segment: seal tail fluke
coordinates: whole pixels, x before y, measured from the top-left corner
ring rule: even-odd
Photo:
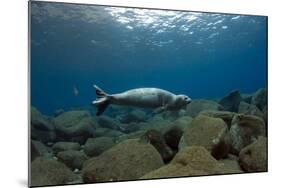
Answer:
[[[106,109],[107,107],[110,103],[109,99],[109,95],[103,91],[103,90],[98,87],[99,86],[94,85],[95,90],[96,88],[96,93],[97,99],[91,103],[97,107],[97,110],[96,115],[98,116],[102,114]]]

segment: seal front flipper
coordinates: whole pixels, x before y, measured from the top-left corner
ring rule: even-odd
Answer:
[[[103,91],[103,90],[98,87],[99,86],[94,85],[93,87],[96,89],[96,93],[97,99],[91,103],[97,107],[97,110],[96,115],[98,116],[102,114],[106,109],[109,104],[110,104],[109,95]]]
[[[167,111],[167,105],[159,107],[154,110],[153,111],[154,114],[161,113],[165,111],[166,109]]]

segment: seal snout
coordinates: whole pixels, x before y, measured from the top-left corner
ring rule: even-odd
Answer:
[[[188,97],[186,99],[187,104],[191,103],[192,99]]]

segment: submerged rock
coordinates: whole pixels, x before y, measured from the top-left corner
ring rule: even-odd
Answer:
[[[73,172],[62,163],[55,160],[49,160],[41,158],[36,158],[31,164],[31,186],[38,186],[57,185],[61,185],[69,183],[67,182],[75,181],[77,178]]]
[[[98,119],[98,123],[100,127],[105,128],[121,131],[122,131],[122,124],[114,119],[108,116],[103,116],[105,115],[101,116]]]
[[[144,134],[145,134],[146,131],[145,130],[141,130],[139,131],[134,132],[127,134],[125,134],[119,137],[115,140],[115,143],[119,143],[125,140],[130,139],[138,139]]]
[[[227,136],[228,134],[228,128],[226,124],[223,120],[219,118],[215,118],[202,115],[198,115],[197,117],[193,119],[190,126],[186,129],[181,139],[181,141],[179,145],[179,148],[183,148],[187,146],[202,146],[212,153],[213,156],[218,159],[223,157],[227,155],[229,150],[229,146],[230,142]]]
[[[166,143],[169,147],[175,151],[179,150],[178,149],[179,142],[185,129],[189,126],[193,118],[192,118],[189,116],[182,116],[174,121],[168,126],[162,129],[161,130],[162,133],[164,137]]]
[[[137,122],[130,122],[132,123],[124,124],[123,123],[122,130],[123,128],[122,132],[127,134],[132,133],[138,131],[142,129],[146,129],[148,124],[145,122],[141,122],[135,123]]]
[[[60,115],[65,112],[64,109],[57,109],[56,111],[55,109],[54,116],[56,117]]]
[[[226,158],[228,159],[223,159],[219,160],[221,167],[222,172],[224,172],[221,174],[231,174],[242,173],[244,172],[241,168],[238,161],[239,160],[233,159]]]
[[[56,139],[55,128],[53,124],[45,117],[34,107],[31,107],[31,138],[37,140],[38,140],[44,143],[51,142],[55,140]]]
[[[68,150],[66,151],[62,151],[57,154],[58,161],[62,162],[66,165],[73,170],[76,169],[81,169],[82,167],[83,162],[87,160],[88,158],[83,152],[74,150]]]
[[[80,150],[81,148],[80,144],[75,142],[59,142],[55,143],[52,147],[53,151],[55,154],[62,151],[73,150]]]
[[[163,136],[166,143],[166,144],[174,150],[177,151],[178,149],[179,142],[182,136],[184,131],[184,130],[180,128],[182,127],[176,126],[172,126],[174,127],[169,128],[164,134]]]
[[[250,94],[241,94],[242,100],[247,103],[251,103],[252,97],[254,95]]]
[[[82,176],[85,183],[96,182],[112,181],[129,180],[134,180],[139,178],[145,174],[162,166],[163,164],[162,158],[155,148],[150,144],[141,143],[136,139],[130,139],[122,142],[116,145],[110,149],[104,152],[99,156],[91,159],[85,162],[83,166],[82,172]]]
[[[96,138],[89,138],[86,143],[84,147],[84,152],[90,157],[97,156],[101,154],[103,152],[110,148],[115,144],[112,139],[113,138],[107,137],[100,137]]]
[[[122,123],[126,123],[126,124],[134,122],[136,123],[140,122],[144,122],[145,121],[147,117],[146,118],[146,113],[142,110],[137,109],[135,110],[134,110],[126,114],[125,114],[119,118],[120,122]]]
[[[94,133],[93,136],[94,137],[108,137],[117,138],[123,135],[124,135],[124,133],[116,130],[105,128],[97,128]]]
[[[216,102],[215,101],[200,99],[196,99],[198,100],[194,100],[189,104],[187,105],[186,110],[186,115],[193,117],[194,117],[200,113],[201,111],[206,110],[222,110],[222,106]]]
[[[263,137],[259,137],[258,140],[242,149],[239,155],[239,161],[243,169],[248,172],[266,172],[268,168],[267,149],[267,138]]]
[[[158,114],[153,116],[146,122],[146,126],[142,126],[141,128],[145,130],[154,129],[162,132],[164,130],[171,125],[172,121],[168,119],[164,119],[160,114]]]
[[[217,174],[221,172],[219,162],[216,161],[204,147],[198,146],[190,146],[192,147],[187,147],[177,153],[173,160],[167,165],[148,173],[140,178],[141,179],[164,178],[170,177],[191,176],[207,175],[212,174]]]
[[[257,116],[263,118],[263,114],[255,105],[246,103],[246,102],[241,101],[239,105],[238,113],[242,113],[248,115],[252,115]]]
[[[255,116],[249,115],[237,114],[239,115],[235,115],[232,121],[232,124],[229,132],[230,136],[231,144],[231,151],[232,153],[238,155],[241,150],[241,149],[255,141],[258,137],[259,136],[264,136],[266,132],[265,127],[264,121],[260,118]]]
[[[268,134],[268,107],[266,106],[263,110],[263,119],[265,123],[266,129],[266,137]]]
[[[205,110],[201,112],[200,111],[200,115],[203,115],[215,118],[220,118],[225,121],[225,122],[228,126],[230,128],[232,120],[232,119],[236,113],[232,112],[225,111],[209,110]]]
[[[267,105],[267,90],[264,88],[259,89],[254,95],[253,95],[251,103],[256,106],[262,111],[263,111],[263,110]]]
[[[174,154],[170,147],[166,144],[164,139],[162,135],[159,131],[151,129],[147,131],[141,136],[140,141],[144,143],[149,143],[153,145],[155,147],[162,157],[164,162],[168,162],[173,158]]]
[[[92,136],[94,131],[95,124],[89,112],[85,111],[70,111],[63,113],[55,118],[53,120],[55,124],[58,138],[58,140],[63,141],[71,141],[78,142],[81,144],[85,142],[87,138]]]
[[[52,154],[49,150],[42,142],[34,140],[31,140],[31,158],[32,162],[35,158],[39,157],[50,158],[52,157]]]
[[[237,90],[231,92],[230,93],[219,101],[220,102],[218,103],[222,105],[224,110],[227,111],[234,112],[238,112],[238,108],[240,103],[242,100],[242,98],[239,91]]]

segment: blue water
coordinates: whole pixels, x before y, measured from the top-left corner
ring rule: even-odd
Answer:
[[[251,93],[262,87],[266,87],[267,81],[267,18],[260,16],[250,16],[172,11],[125,8],[119,8],[56,3],[38,2],[32,1],[31,6],[31,104],[46,114],[51,114],[57,109],[63,108],[68,109],[73,107],[88,106],[95,97],[95,93],[92,85],[96,84],[108,93],[115,93],[134,88],[145,87],[156,87],[168,90],[172,92],[186,94],[193,98],[220,98],[235,89],[239,89],[242,93]]]

